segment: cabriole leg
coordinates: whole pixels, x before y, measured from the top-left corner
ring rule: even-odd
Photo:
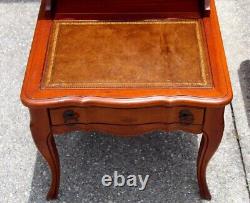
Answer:
[[[34,141],[38,149],[48,164],[51,172],[51,177],[52,179],[50,189],[47,195],[47,199],[49,200],[56,199],[58,195],[59,186],[60,178],[60,167],[58,154],[53,135],[51,132],[49,119],[48,112],[46,109],[30,109],[31,120],[31,124],[30,125],[33,138]]]
[[[206,110],[204,124],[203,130],[203,134],[201,142],[198,156],[197,169],[197,175],[200,192],[201,197],[204,199],[210,200],[211,199],[211,195],[208,188],[206,178],[206,171],[208,163],[216,151],[221,141],[223,135],[224,127],[224,108],[211,108],[207,109]]]

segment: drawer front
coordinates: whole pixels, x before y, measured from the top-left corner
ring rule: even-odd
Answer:
[[[106,124],[129,125],[144,124],[163,123],[167,124],[174,123],[178,123],[186,125],[199,125],[203,123],[204,109],[200,108],[180,107],[157,107],[135,108],[131,108],[127,109],[117,108],[91,107],[70,107],[64,108],[50,109],[50,114],[52,125],[77,124],[81,123],[84,124]]]

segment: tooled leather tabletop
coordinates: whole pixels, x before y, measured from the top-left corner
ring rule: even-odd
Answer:
[[[137,88],[192,87],[212,87],[212,82],[208,59],[207,50],[204,40],[200,20],[172,20],[129,22],[111,22],[89,21],[54,21],[53,23],[42,81],[42,88],[124,88]]]

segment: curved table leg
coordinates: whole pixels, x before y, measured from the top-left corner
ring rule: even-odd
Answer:
[[[58,154],[53,135],[51,132],[48,113],[46,109],[30,109],[31,121],[31,125],[30,125],[33,138],[34,141],[38,149],[48,164],[51,172],[52,178],[50,189],[47,195],[47,200],[57,199],[59,187],[60,177],[60,169],[59,158]]]
[[[208,163],[216,151],[221,141],[223,135],[224,127],[224,108],[219,108],[215,109],[207,109],[205,114],[205,118],[203,130],[203,134],[198,155],[197,170],[197,175],[200,192],[201,197],[204,199],[210,200],[211,199],[211,195],[208,188],[206,178],[206,170]]]

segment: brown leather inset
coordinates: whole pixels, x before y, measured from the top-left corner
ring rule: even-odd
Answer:
[[[202,26],[199,20],[181,20],[176,20],[147,21],[129,22],[111,22],[89,21],[55,21],[52,29],[43,78],[42,88],[150,88],[187,87],[211,87],[212,83],[206,47],[203,37],[202,30]]]

